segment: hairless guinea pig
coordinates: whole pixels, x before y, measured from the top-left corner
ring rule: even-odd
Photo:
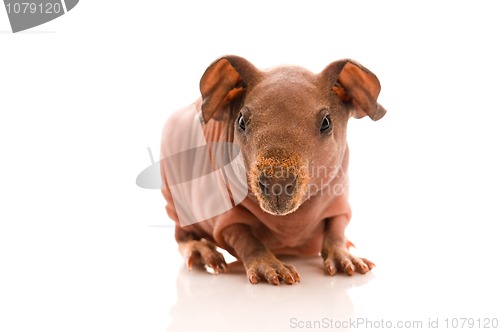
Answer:
[[[300,279],[295,267],[282,263],[275,254],[316,255],[321,253],[326,273],[333,275],[340,271],[349,275],[369,272],[375,265],[367,259],[353,256],[349,251],[351,244],[343,233],[351,218],[351,210],[348,201],[348,181],[347,172],[349,155],[346,139],[346,128],[349,117],[360,118],[368,116],[375,121],[383,117],[386,112],[377,102],[380,84],[376,76],[357,62],[346,59],[331,63],[317,75],[299,67],[286,66],[260,71],[244,58],[230,55],[219,58],[208,67],[200,81],[201,98],[191,105],[173,114],[166,123],[163,131],[161,155],[162,192],[167,201],[166,211],[175,222],[175,237],[190,269],[193,265],[210,266],[216,273],[225,271],[227,266],[222,255],[216,250],[216,246],[224,248],[243,262],[249,281],[254,284],[263,278],[272,285],[298,283]]]

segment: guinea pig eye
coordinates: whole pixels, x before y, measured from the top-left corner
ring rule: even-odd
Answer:
[[[321,134],[325,134],[330,132],[332,128],[332,124],[331,119],[329,115],[327,115],[323,118],[322,123],[320,128],[320,132]]]
[[[237,120],[238,127],[243,131],[245,131],[246,127],[245,121],[243,117],[242,113],[240,113]]]

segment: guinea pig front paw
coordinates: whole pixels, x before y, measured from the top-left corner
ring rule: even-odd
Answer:
[[[294,266],[285,264],[278,259],[269,251],[246,260],[244,263],[248,279],[249,279],[250,283],[254,284],[258,283],[261,279],[267,280],[268,283],[272,285],[278,285],[282,282],[290,285],[300,281],[300,277]]]
[[[200,240],[190,240],[179,244],[179,249],[185,260],[188,269],[191,270],[192,266],[197,266],[211,268],[215,274],[219,274],[221,272],[225,272],[227,268],[227,264],[222,254],[218,252],[214,244],[204,239]]]
[[[347,249],[342,246],[330,246],[322,250],[321,254],[324,261],[324,266],[326,273],[332,276],[336,274],[338,271],[343,272],[350,276],[352,276],[356,272],[364,274],[371,270],[375,265],[374,263],[365,258],[360,258],[353,255]]]

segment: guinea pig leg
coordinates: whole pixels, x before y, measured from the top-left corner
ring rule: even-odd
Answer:
[[[281,281],[290,285],[300,281],[300,277],[294,266],[283,263],[253,235],[250,226],[243,224],[233,224],[222,231],[223,238],[227,244],[233,248],[237,256],[243,263],[245,267],[248,279],[253,284],[257,284],[262,278],[272,285],[279,285]]]
[[[332,276],[336,274],[337,271],[346,273],[347,275],[351,276],[356,272],[364,274],[372,269],[376,265],[365,258],[360,258],[353,255],[349,252],[349,247],[353,245],[346,238],[344,234],[345,229],[349,221],[346,215],[341,215],[336,217],[327,219],[325,221],[325,233],[321,255],[324,261],[324,266],[326,273]]]

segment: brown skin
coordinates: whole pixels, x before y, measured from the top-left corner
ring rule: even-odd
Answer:
[[[248,185],[250,192],[244,201],[229,211],[208,220],[184,227],[180,227],[165,176],[163,193],[168,202],[167,211],[176,224],[176,239],[190,269],[193,265],[209,265],[216,273],[225,271],[227,267],[223,257],[216,249],[216,245],[226,249],[244,263],[250,283],[257,283],[261,278],[274,285],[282,283],[292,284],[301,280],[294,266],[283,264],[275,254],[322,255],[326,273],[333,276],[339,271],[350,275],[369,272],[375,265],[368,260],[351,255],[349,249],[350,243],[343,234],[352,215],[348,200],[348,150],[346,140],[346,128],[349,117],[361,118],[368,115],[372,120],[379,120],[386,112],[376,101],[380,90],[380,85],[375,75],[352,60],[340,60],[329,65],[318,75],[298,67],[281,67],[261,72],[246,60],[236,56],[227,56],[216,60],[207,70],[200,81],[202,117],[205,123],[203,129],[207,141],[229,141],[239,145],[248,171]]]

